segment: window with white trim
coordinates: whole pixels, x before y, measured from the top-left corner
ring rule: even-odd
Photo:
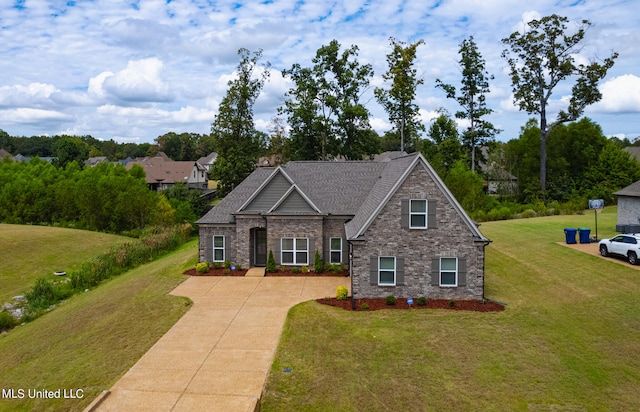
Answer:
[[[440,286],[449,286],[453,287],[457,286],[458,274],[458,259],[454,257],[441,257],[440,260]]]
[[[334,264],[338,263],[342,263],[342,238],[330,238],[330,263]]]
[[[396,258],[393,256],[379,256],[378,259],[378,284],[385,286],[396,286]]]
[[[409,199],[409,228],[427,228],[427,199]]]
[[[213,235],[213,262],[225,262],[225,237],[221,235]]]
[[[285,265],[308,265],[309,247],[309,240],[306,238],[281,238],[281,263]]]

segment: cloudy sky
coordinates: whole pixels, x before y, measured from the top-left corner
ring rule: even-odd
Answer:
[[[406,42],[426,41],[418,50],[416,66],[425,84],[418,89],[418,103],[427,126],[437,109],[443,106],[453,113],[458,107],[434,86],[436,77],[458,86],[461,77],[457,65],[460,40],[473,35],[490,71],[494,76],[487,105],[495,111],[488,119],[504,131],[497,138],[503,141],[515,138],[529,116],[513,107],[506,62],[499,56],[504,48],[501,39],[522,28],[525,21],[555,13],[569,18],[573,23],[586,18],[595,24],[590,28],[579,59],[606,58],[615,50],[621,55],[601,86],[604,100],[586,110],[585,115],[601,125],[606,135],[634,138],[640,135],[640,5],[637,0],[371,0],[223,0],[0,0],[0,128],[13,136],[72,134],[126,142],[150,142],[169,131],[207,133],[238,62],[237,50],[242,47],[252,50],[261,49],[272,67],[270,79],[254,108],[257,127],[265,132],[290,85],[280,74],[294,63],[309,67],[317,49],[335,39],[345,48],[355,43],[360,49],[359,62],[373,65],[375,75],[364,98],[372,115],[371,124],[380,134],[389,128],[386,115],[372,97],[372,88],[383,84],[381,76],[386,70],[390,36]],[[557,110],[569,91],[569,84],[555,94],[550,110]]]

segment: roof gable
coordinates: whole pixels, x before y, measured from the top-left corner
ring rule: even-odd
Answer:
[[[280,168],[276,168],[270,176],[264,181],[238,210],[238,212],[265,212],[270,210],[283,196],[291,188],[293,184],[292,182]]]
[[[290,188],[281,198],[268,212],[277,214],[279,213],[286,214],[294,213],[299,214],[317,214],[322,212],[302,193],[296,185],[292,185]]]
[[[391,198],[403,184],[412,171],[417,167],[422,167],[448,202],[454,209],[478,241],[489,241],[480,231],[437,174],[421,154],[414,154],[390,161],[382,176],[352,220],[345,224],[346,238],[354,240],[363,235],[367,229],[386,205]]]

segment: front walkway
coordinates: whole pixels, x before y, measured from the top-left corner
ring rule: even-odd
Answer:
[[[296,304],[308,300],[335,295],[337,287],[341,285],[350,287],[350,279],[342,277],[190,277],[170,294],[193,299],[193,307],[114,385],[96,410],[103,411],[254,411],[258,402],[275,353],[288,310]]]

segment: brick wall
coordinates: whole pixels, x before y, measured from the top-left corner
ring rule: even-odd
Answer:
[[[390,295],[397,297],[414,297],[423,296],[436,299],[479,299],[483,298],[484,264],[484,250],[483,245],[474,244],[472,235],[468,227],[430,177],[422,166],[417,165],[367,230],[364,241],[354,242],[353,257],[353,289],[356,297],[384,297]],[[401,200],[410,198],[437,200],[436,222],[438,227],[434,229],[401,229]],[[467,263],[466,287],[443,287],[431,285],[431,260],[440,257],[452,257],[465,258]],[[370,260],[371,256],[395,256],[404,258],[404,286],[379,286],[370,284]]]
[[[272,250],[277,264],[280,265],[280,239],[284,237],[309,238],[309,247],[308,266],[312,270],[315,248],[322,254],[323,246],[323,220],[322,216],[302,216],[298,217],[286,216],[267,216],[267,246],[268,250]]]
[[[242,267],[247,268],[251,267],[251,253],[253,250],[253,245],[251,245],[251,229],[256,228],[265,228],[267,224],[266,219],[262,217],[237,215],[236,218],[236,258],[234,263],[242,265]]]
[[[227,252],[225,258],[233,262],[235,261],[236,241],[236,229],[234,225],[216,226],[200,225],[199,232],[199,262],[212,262],[213,258],[212,245],[213,235],[220,235],[225,236],[225,248]]]

